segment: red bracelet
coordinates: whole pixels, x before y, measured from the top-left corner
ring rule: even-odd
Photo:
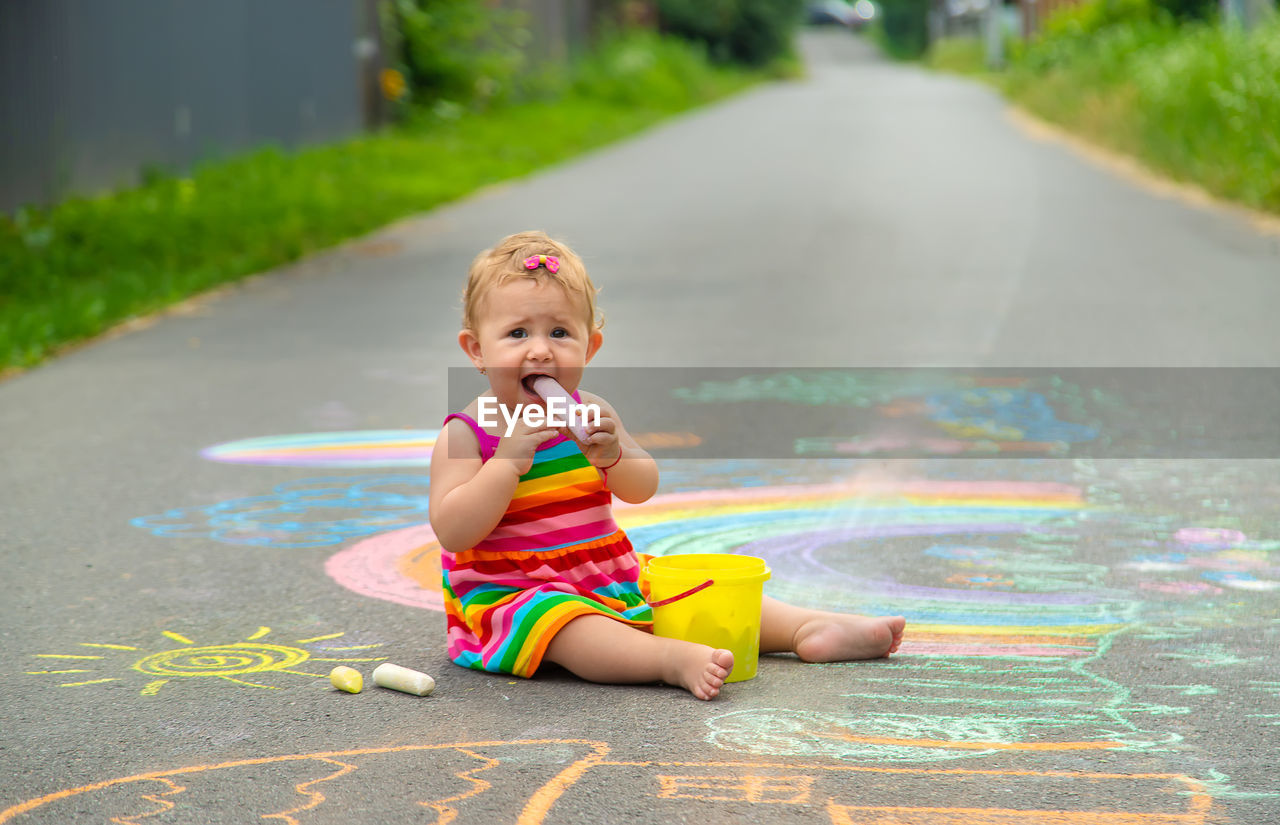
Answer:
[[[619,455],[615,461],[606,467],[601,467],[597,468],[602,472],[606,472],[618,464],[622,458],[622,450],[620,449]]]

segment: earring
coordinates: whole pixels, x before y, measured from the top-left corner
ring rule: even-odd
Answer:
[[[479,370],[479,371],[481,375],[487,375],[487,371],[486,368],[482,367]]]

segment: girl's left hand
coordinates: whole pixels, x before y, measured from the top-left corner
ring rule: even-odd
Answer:
[[[589,424],[585,426],[587,437],[583,440],[578,439],[573,433],[567,430],[561,431],[578,443],[585,456],[592,465],[598,467],[606,467],[612,465],[620,458],[622,448],[617,431],[617,422],[607,413],[601,412],[598,424]]]

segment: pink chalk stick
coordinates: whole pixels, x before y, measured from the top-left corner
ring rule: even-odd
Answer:
[[[564,399],[566,408],[571,407],[577,404],[571,394],[567,391],[553,378],[549,376],[541,375],[535,377],[528,381],[527,385],[546,402],[550,402],[553,398]],[[569,429],[579,441],[585,441],[589,435],[581,423],[575,423]]]

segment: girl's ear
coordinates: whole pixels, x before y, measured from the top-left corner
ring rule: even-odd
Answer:
[[[594,329],[589,337],[585,361],[589,363],[600,348],[603,340],[602,332],[598,329]]]
[[[459,345],[478,370],[483,368],[484,364],[479,339],[473,331],[468,329],[460,330],[458,337]]]

